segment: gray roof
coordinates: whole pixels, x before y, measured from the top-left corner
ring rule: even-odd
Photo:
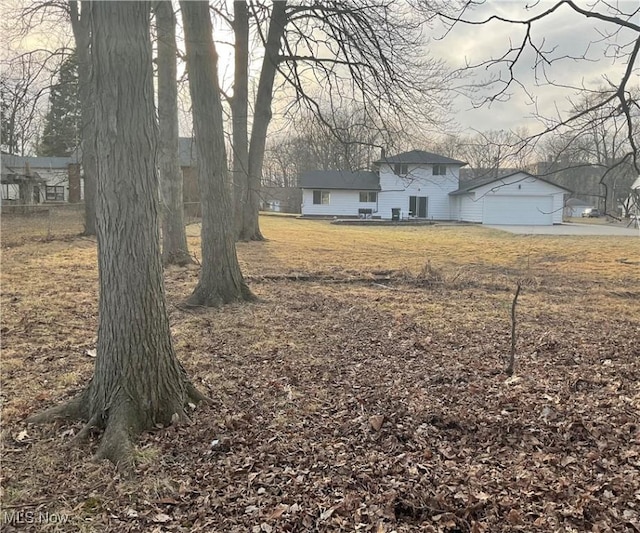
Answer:
[[[74,162],[71,157],[42,157],[20,156],[2,154],[2,166],[3,172],[7,169],[19,172],[24,170],[26,162],[30,164],[29,165],[32,170],[39,169],[53,169],[66,170],[68,165]]]
[[[420,150],[411,150],[413,151],[406,152],[393,156],[385,157],[375,162],[378,163],[383,163],[392,164],[396,163],[419,164],[441,164],[458,165],[462,166],[468,163],[437,154]]]
[[[369,171],[359,171],[355,172],[343,171],[325,171],[316,170],[303,173],[300,179],[300,187],[308,189],[312,188],[319,189],[335,189],[358,190],[380,190],[379,177],[377,173]]]
[[[590,207],[593,205],[592,204],[578,198],[569,198],[565,203],[566,206],[571,207]]]
[[[545,182],[568,192],[572,192],[571,190],[556,184],[550,181],[523,171],[518,171],[504,176],[472,179],[461,184],[457,190],[448,194],[453,195],[458,195],[467,193],[479,187],[508,178],[517,174],[522,174],[528,178],[533,178]]]

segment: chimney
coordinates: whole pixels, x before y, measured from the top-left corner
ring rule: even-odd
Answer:
[[[381,154],[380,158],[381,160],[385,160],[386,158],[386,152],[384,147],[381,147]]]

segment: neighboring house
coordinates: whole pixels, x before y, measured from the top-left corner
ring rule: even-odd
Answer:
[[[594,208],[595,206],[578,198],[569,198],[565,203],[564,212],[564,216],[568,218],[582,217],[582,215],[586,209]]]
[[[70,157],[32,157],[1,154],[2,166],[0,179],[2,186],[2,203],[20,204],[57,203],[73,201],[81,201],[83,189],[78,167]]]
[[[390,157],[383,157],[374,164],[375,171],[348,172],[344,171],[310,171],[301,176],[300,185],[303,190],[302,215],[310,216],[369,217],[387,219],[406,219],[411,218],[444,220],[451,219],[449,193],[458,189],[459,169],[466,163],[428,152],[415,150]]]
[[[300,207],[302,198],[300,189],[295,187],[263,186],[260,191],[260,196],[261,210],[274,212],[291,213],[300,213]]]
[[[508,176],[467,181],[457,190],[451,194],[453,211],[457,220],[495,225],[544,225],[561,224],[563,218],[564,196],[571,191],[525,172],[517,172]]]
[[[454,220],[490,224],[550,225],[562,222],[564,196],[568,190],[525,172],[515,172],[506,176],[471,180],[460,184],[459,177],[464,162],[428,152],[415,150],[390,157],[384,157],[377,161],[374,172],[314,171],[303,174],[300,181],[303,192],[302,214],[308,216],[349,217],[369,217],[385,219],[411,219]]]

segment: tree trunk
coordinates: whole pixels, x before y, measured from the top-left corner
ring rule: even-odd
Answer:
[[[232,141],[233,156],[234,212],[234,220],[236,235],[239,239],[244,237],[243,232],[243,215],[246,207],[250,202],[249,192],[248,139],[248,77],[249,55],[249,31],[248,10],[246,2],[242,1],[234,1],[234,18],[233,27],[235,38],[235,48],[234,91],[231,105],[233,134]]]
[[[94,141],[95,136],[91,80],[91,57],[89,16],[90,2],[84,0],[80,3],[81,11],[79,11],[77,1],[71,1],[70,6],[72,29],[76,45],[76,51],[78,63],[78,79],[82,129],[81,136],[81,159],[84,177],[85,235],[96,235],[96,187],[97,165]]]
[[[158,86],[159,157],[162,228],[162,256],[164,264],[185,265],[192,262],[188,250],[183,210],[183,179],[180,166],[177,94],[177,53],[175,29],[176,21],[171,2],[161,1],[155,3],[157,34]]]
[[[97,224],[99,279],[99,314],[97,356],[94,377],[83,393],[69,403],[34,417],[31,421],[45,421],[55,417],[78,417],[89,421],[78,437],[86,436],[91,428],[105,428],[97,458],[107,458],[127,470],[132,465],[131,438],[143,430],[186,418],[185,404],[203,398],[188,381],[184,370],[174,355],[165,303],[157,219],[158,201],[158,180],[156,164],[156,133],[154,117],[152,60],[149,30],[150,4],[146,2],[96,2],[91,5],[92,84],[98,153]]]
[[[237,260],[225,148],[220,94],[217,71],[217,55],[212,38],[212,26],[207,1],[181,1],[187,56],[187,65],[193,112],[193,119],[198,161],[198,168],[202,207],[202,265],[198,285],[187,301],[187,305],[202,306],[215,306],[238,300],[249,299],[253,297],[245,283]]]
[[[245,204],[243,212],[243,226],[239,237],[243,240],[263,240],[259,225],[259,215],[261,180],[265,149],[267,131],[272,116],[271,105],[273,98],[273,89],[277,66],[281,40],[284,34],[287,17],[286,10],[286,1],[279,0],[273,2],[273,6],[265,48],[265,52],[259,82],[249,149],[249,178],[248,182],[249,192],[249,202]]]

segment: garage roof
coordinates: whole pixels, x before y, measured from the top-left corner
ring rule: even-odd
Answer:
[[[549,184],[568,192],[573,192],[571,190],[556,184],[550,181],[526,172],[519,171],[521,172],[515,172],[504,176],[473,179],[467,182],[465,182],[455,191],[448,194],[453,195],[461,195],[472,191],[477,188],[496,182],[500,182],[515,175],[522,174],[524,179],[528,179],[532,178]]]

